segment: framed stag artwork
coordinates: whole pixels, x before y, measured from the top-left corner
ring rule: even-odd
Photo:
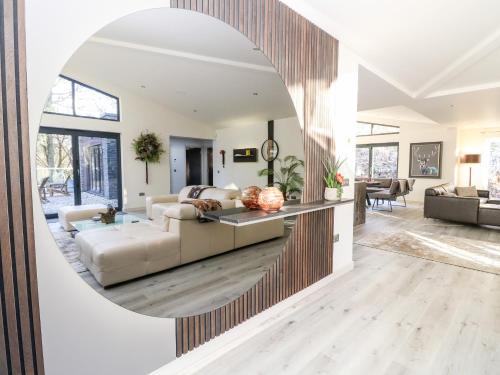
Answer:
[[[441,179],[441,170],[443,142],[424,142],[422,143],[410,143],[410,154],[409,177],[412,178],[432,178]]]

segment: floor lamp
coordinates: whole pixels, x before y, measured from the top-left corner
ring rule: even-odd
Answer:
[[[464,164],[468,164],[469,166],[469,186],[472,186],[472,170],[473,164],[480,164],[481,162],[481,155],[479,154],[467,154],[462,156],[461,163]]]

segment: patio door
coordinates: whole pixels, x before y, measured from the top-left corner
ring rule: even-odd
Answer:
[[[57,217],[58,209],[63,206],[101,203],[106,205],[110,204],[120,211],[122,207],[121,182],[120,138],[118,133],[98,132],[42,127],[38,136],[37,149],[37,171],[38,187],[43,209],[47,218]]]

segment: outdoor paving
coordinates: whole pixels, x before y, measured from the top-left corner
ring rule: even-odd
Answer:
[[[51,196],[47,195],[48,202],[42,202],[42,206],[45,214],[57,213],[59,208],[65,206],[74,205],[74,199],[73,194],[67,195],[58,195]],[[107,199],[103,197],[85,192],[82,192],[82,204],[95,204],[99,203],[107,205],[109,203],[116,207],[118,203],[117,199]]]

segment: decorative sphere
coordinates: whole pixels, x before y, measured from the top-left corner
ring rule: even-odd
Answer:
[[[245,188],[242,193],[241,200],[244,206],[249,209],[259,209],[260,207],[258,201],[259,195],[262,189],[256,186],[250,186],[246,188]]]
[[[258,203],[261,209],[268,212],[276,212],[280,210],[284,203],[284,198],[282,192],[278,188],[274,187],[265,187],[261,192],[258,199]]]

